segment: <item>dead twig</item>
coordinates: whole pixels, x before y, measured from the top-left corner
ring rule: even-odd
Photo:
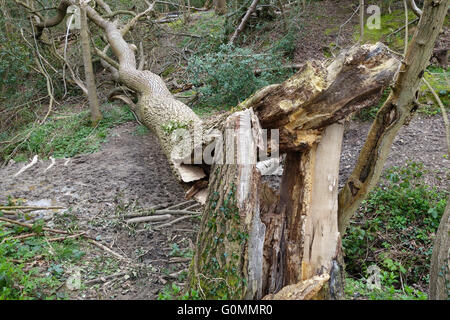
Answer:
[[[31,233],[29,234],[21,235],[13,237],[7,238],[5,238],[0,242],[3,243],[7,241],[15,240],[19,240],[28,238],[33,237],[37,235],[36,233]]]
[[[126,223],[129,224],[135,224],[145,222],[158,222],[168,220],[173,217],[169,214],[164,214],[166,215],[154,215],[141,217],[133,218],[127,221]]]
[[[78,238],[85,235],[85,232],[83,232],[76,234],[67,236],[59,237],[48,239],[49,242],[60,241],[62,241],[68,239],[73,239]]]
[[[120,272],[107,276],[101,277],[91,280],[85,282],[85,285],[91,285],[102,282],[106,282],[106,281],[119,277],[124,276],[128,273],[126,272]]]
[[[0,217],[0,221],[8,222],[8,223],[17,225],[30,229],[34,228],[33,227],[33,225],[6,218],[2,217]],[[53,229],[45,227],[43,227],[42,230],[54,233],[63,234],[69,234],[69,232],[61,230]]]
[[[126,258],[119,254],[114,251],[106,246],[100,243],[93,239],[89,239],[89,242],[93,244],[99,248],[109,253],[120,260],[127,261],[130,259]]]
[[[198,215],[196,216],[188,215],[176,219],[172,221],[162,224],[160,224],[154,227],[155,230],[158,230],[162,228],[168,227],[183,220],[194,217],[197,217]]]

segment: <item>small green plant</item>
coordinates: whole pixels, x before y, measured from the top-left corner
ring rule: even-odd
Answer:
[[[426,172],[423,164],[409,161],[402,167],[393,167],[386,170],[379,186],[373,190],[362,204],[349,227],[346,235],[343,240],[343,244],[346,257],[346,271],[356,277],[361,277],[372,263],[381,268],[380,276],[383,285],[397,289],[403,286],[415,284],[423,287],[427,287],[429,269],[434,235],[437,229],[445,207],[448,192],[439,190],[426,184],[423,179]]]
[[[170,134],[173,132],[178,129],[186,129],[188,128],[188,124],[175,121],[170,120],[167,124],[166,124],[162,126],[164,132],[168,133],[166,134]]]
[[[149,129],[146,127],[142,125],[139,125],[136,129],[135,134],[139,136],[147,135],[149,133]]]
[[[181,249],[176,242],[171,245],[172,249],[171,252],[168,254],[173,257],[180,257],[191,258],[193,255],[193,251],[189,249]]]
[[[346,299],[352,300],[355,299],[385,300],[427,300],[427,296],[426,293],[420,291],[410,287],[411,286],[404,286],[404,290],[400,290],[396,289],[392,286],[370,289],[367,286],[364,280],[356,280],[351,278],[347,278],[344,291]]]
[[[200,297],[198,291],[192,289],[190,292],[187,291],[183,294],[180,287],[174,283],[166,285],[159,294],[157,299],[160,300],[200,300]]]
[[[46,238],[41,235],[43,223],[38,221],[34,223],[32,231],[38,234],[21,241],[13,237],[23,234],[27,229],[20,226],[6,227],[4,223],[0,221],[0,300],[58,299],[64,298],[64,294],[57,292],[66,279],[66,271],[68,266],[79,261],[85,254],[80,247],[80,243],[74,239],[67,239],[61,242],[48,242]]]

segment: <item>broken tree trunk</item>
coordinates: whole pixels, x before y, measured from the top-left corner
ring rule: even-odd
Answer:
[[[132,106],[140,121],[156,134],[174,172],[177,178],[185,183],[198,180],[206,176],[201,167],[182,163],[184,160],[191,157],[191,148],[200,149],[202,144],[200,133],[202,122],[198,116],[187,106],[174,98],[163,81],[158,75],[146,70],[137,70],[135,54],[136,46],[128,44],[123,37],[137,21],[143,15],[153,10],[154,3],[147,10],[137,15],[128,23],[120,29],[117,21],[111,21],[103,17],[93,8],[87,5],[85,9],[88,18],[105,32],[106,38],[118,62],[114,62],[110,57],[107,62],[118,71],[118,80],[130,89],[136,92],[138,96],[138,102]],[[62,0],[57,9],[57,15],[47,20],[37,23],[37,37],[41,35],[44,28],[58,25],[64,18],[70,5],[77,5],[76,0]],[[189,131],[194,138],[194,145],[188,141],[173,141],[173,132],[178,128],[183,128]],[[97,53],[102,52],[97,49]]]
[[[224,140],[215,146],[215,163],[211,166],[208,199],[204,210],[197,241],[197,249],[191,265],[189,276],[189,289],[197,291],[202,297],[210,299],[226,298],[231,299],[294,299],[341,298],[343,289],[343,266],[340,237],[337,222],[337,181],[343,128],[340,122],[353,112],[375,103],[398,69],[399,63],[382,44],[355,47],[339,56],[328,66],[312,62],[307,64],[297,73],[282,84],[269,86],[262,89],[237,107],[238,111],[228,117],[222,129]],[[278,130],[280,151],[287,153],[279,194],[263,183],[256,165],[259,150],[274,152],[274,146],[266,147],[261,138],[262,129],[271,129],[270,137],[274,136],[273,130]]]
[[[448,0],[439,1],[429,0],[424,3],[424,9],[414,36],[409,45],[391,93],[384,104],[378,112],[369,132],[365,143],[361,151],[354,169],[343,188],[339,194],[339,230],[343,236],[349,223],[350,219],[361,203],[377,182],[380,176],[393,141],[398,132],[403,125],[407,124],[418,107],[417,102],[419,85],[432,53],[435,43],[443,24],[448,8]]]

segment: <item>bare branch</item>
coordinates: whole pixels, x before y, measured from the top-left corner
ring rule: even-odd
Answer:
[[[422,14],[422,10],[419,8],[417,6],[414,0],[408,0],[408,4],[409,8],[413,11],[416,16],[420,18]]]

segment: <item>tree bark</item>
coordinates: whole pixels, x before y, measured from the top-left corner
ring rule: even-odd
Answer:
[[[80,9],[81,27],[80,34],[84,67],[86,82],[87,92],[89,104],[91,115],[91,125],[95,127],[102,118],[102,115],[100,110],[94,73],[93,69],[92,62],[90,47],[90,40],[87,17],[86,14],[86,3],[82,0],[80,0]]]
[[[447,201],[447,205],[444,213],[441,219],[439,227],[436,236],[431,261],[429,295],[429,299],[436,300],[448,300],[450,297],[450,223],[450,197]]]
[[[214,6],[215,14],[218,15],[223,15],[226,13],[227,9],[227,7],[226,0],[214,0]]]
[[[380,176],[393,141],[401,127],[409,122],[418,107],[416,102],[420,82],[433,50],[434,44],[442,27],[448,9],[448,0],[439,1],[429,0],[424,3],[424,10],[413,38],[408,47],[406,55],[398,73],[397,79],[387,100],[378,112],[369,132],[365,143],[361,151],[354,169],[343,188],[339,194],[339,231],[343,236],[349,223],[350,219],[361,203],[377,182]]]

